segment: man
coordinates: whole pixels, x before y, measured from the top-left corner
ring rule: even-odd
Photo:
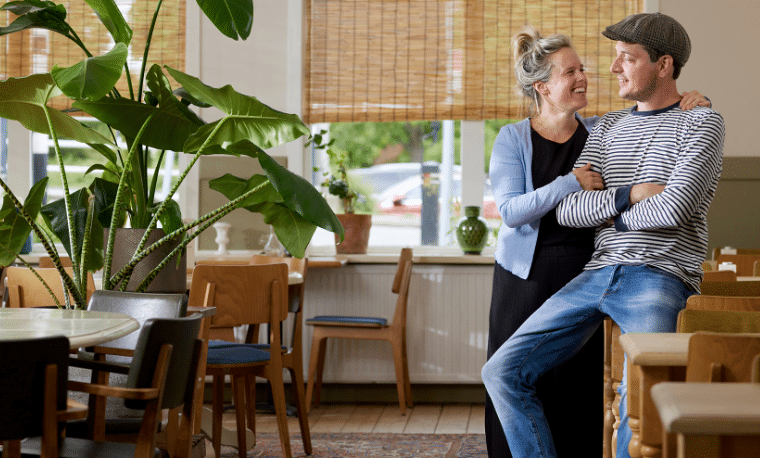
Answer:
[[[498,415],[514,457],[556,457],[550,431],[533,387],[538,375],[573,356],[594,332],[606,315],[611,317],[625,332],[674,332],[677,314],[690,296],[698,291],[707,245],[706,216],[721,170],[724,127],[721,115],[706,107],[682,112],[676,81],[690,54],[690,39],[680,23],[663,14],[635,14],[608,28],[602,34],[615,41],[617,56],[610,69],[619,79],[620,96],[637,102],[634,108],[606,114],[593,129],[575,167],[590,163],[603,177],[607,189],[599,191],[582,191],[569,195],[556,207],[559,224],[576,227],[598,227],[595,238],[595,252],[582,273],[544,303],[487,362],[481,373]],[[627,458],[630,435],[626,411],[625,380],[621,386],[621,425],[618,435],[617,458]],[[589,398],[589,409],[597,403]]]

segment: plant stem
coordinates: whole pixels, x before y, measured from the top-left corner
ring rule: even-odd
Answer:
[[[124,193],[126,177],[127,173],[123,173],[120,178],[114,205],[111,221],[109,227],[110,227],[104,262],[103,285],[103,289],[111,289],[112,286],[109,280],[113,255],[113,248],[115,237],[115,229],[117,224]],[[148,118],[141,127],[134,141],[126,159],[126,163],[130,163],[139,145],[139,141],[153,118],[158,112],[157,110],[150,114]]]

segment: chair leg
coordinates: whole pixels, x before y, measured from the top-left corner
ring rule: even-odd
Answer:
[[[392,339],[391,343],[393,354],[394,364],[399,406],[402,415],[406,415],[406,382],[404,378],[404,358],[402,346],[402,343]]]
[[[402,341],[403,371],[403,376],[405,383],[406,405],[408,408],[412,408],[413,404],[410,379],[409,372],[408,355],[407,350],[406,340],[404,337]]]
[[[319,404],[321,391],[322,373],[324,362],[326,346],[326,338],[320,338],[317,334],[319,329],[315,328],[314,331],[315,334],[312,341],[306,397],[307,412],[310,412],[311,406],[318,406]]]
[[[246,417],[247,411],[245,393],[245,389],[246,385],[245,380],[245,376],[240,375],[232,376],[232,394],[236,417],[238,452],[239,458],[246,458],[247,453],[246,434]]]
[[[289,366],[289,371],[291,376],[293,395],[296,401],[296,405],[297,411],[304,449],[304,452],[308,455],[312,455],[312,444],[310,435],[309,422],[305,398],[303,374],[301,371]],[[294,367],[301,369],[302,365],[299,364]]]
[[[213,416],[212,439],[215,457],[220,457],[222,425],[223,401],[224,375],[213,375],[213,391],[212,408]]]
[[[292,458],[289,439],[286,404],[284,390],[284,383],[281,366],[279,371],[270,367],[269,374],[275,411],[281,443],[284,458]]]
[[[248,374],[245,379],[246,387],[246,406],[248,427],[253,433],[255,438],[256,432],[256,376]],[[252,446],[256,444],[255,443],[250,445]]]

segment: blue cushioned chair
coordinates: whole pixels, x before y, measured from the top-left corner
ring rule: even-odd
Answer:
[[[232,379],[233,401],[235,405],[238,436],[238,453],[241,458],[246,457],[246,416],[249,429],[255,432],[255,419],[254,384],[246,384],[246,377],[257,376],[266,378],[270,381],[283,454],[287,458],[291,457],[285,402],[280,325],[288,316],[288,267],[284,264],[244,265],[203,265],[194,268],[189,302],[190,306],[217,307],[211,322],[211,333],[205,374],[213,376],[213,414],[212,439],[215,455],[220,457],[224,378],[228,374]],[[263,323],[268,324],[272,347],[266,351],[243,345],[227,344],[217,341],[222,340],[234,342],[233,327],[245,325],[259,325]]]
[[[312,400],[316,406],[319,402],[327,338],[367,339],[372,340],[388,340],[392,346],[399,403],[402,414],[406,414],[406,407],[412,407],[412,401],[408,367],[406,336],[406,325],[407,305],[412,266],[412,250],[404,247],[401,251],[391,292],[398,295],[392,323],[388,324],[386,318],[341,316],[318,316],[306,320],[306,324],[313,327],[309,373],[306,397],[310,408]]]

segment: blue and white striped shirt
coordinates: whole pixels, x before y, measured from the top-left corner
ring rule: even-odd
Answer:
[[[644,112],[625,110],[608,113],[594,126],[576,166],[592,163],[592,169],[602,174],[607,189],[600,191],[579,191],[568,196],[557,206],[557,217],[560,224],[573,227],[597,227],[594,256],[584,269],[588,270],[614,265],[647,265],[660,268],[677,276],[698,292],[708,240],[706,216],[720,177],[725,130],[722,117],[712,109],[704,108],[683,111],[676,104],[661,110]],[[629,206],[630,186],[641,183],[657,183],[666,185],[663,193]]]

